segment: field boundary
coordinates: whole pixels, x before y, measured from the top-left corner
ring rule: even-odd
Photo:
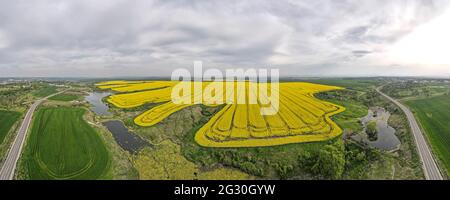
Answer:
[[[434,145],[430,145],[432,144],[429,137],[430,137],[428,132],[425,129],[422,124],[423,123],[421,119],[417,115],[416,116],[417,112],[415,109],[408,106],[409,110],[410,108],[415,118],[417,119],[419,127],[421,130],[421,131],[425,133],[426,134],[423,134],[426,141],[431,147],[432,154],[434,159],[438,164],[437,165],[442,175],[444,175],[447,180],[449,178],[447,173],[442,173],[447,171],[445,167],[443,167],[444,165],[441,156],[435,151],[437,151],[435,146]],[[414,99],[410,101],[419,100],[423,100],[428,98],[424,98],[422,99]]]

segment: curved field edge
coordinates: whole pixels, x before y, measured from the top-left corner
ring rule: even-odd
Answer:
[[[332,139],[342,134],[342,130],[333,120],[329,119],[334,115],[341,113],[345,111],[345,107],[340,106],[332,103],[326,102],[338,108],[337,110],[327,113],[324,116],[325,121],[331,126],[332,130],[331,132],[324,134],[302,134],[293,136],[273,137],[264,138],[258,139],[246,139],[230,141],[219,141],[210,140],[204,133],[208,130],[205,130],[209,128],[208,123],[215,121],[218,115],[213,116],[205,125],[201,127],[195,135],[195,141],[200,145],[206,147],[215,147],[219,148],[234,147],[255,147],[274,146],[287,144],[313,142],[324,141]],[[315,100],[320,101],[316,97]]]
[[[56,107],[47,107],[43,108],[39,108],[34,117],[32,127],[26,143],[25,150],[21,165],[25,175],[29,179],[53,179],[57,180],[78,179],[85,180],[100,179],[108,174],[110,166],[110,155],[99,133],[83,119],[86,110],[82,108]]]
[[[262,138],[256,138],[250,137],[237,140],[233,140],[217,141],[213,140],[207,136],[207,132],[213,122],[215,122],[221,117],[217,114],[211,119],[199,130],[195,136],[195,140],[199,145],[207,147],[245,147],[272,146],[292,143],[311,142],[327,140],[333,138],[342,134],[342,129],[334,122],[329,118],[332,116],[345,111],[345,108],[329,102],[322,101],[314,97],[315,93],[333,90],[339,90],[344,88],[332,86],[308,83],[300,83],[301,86],[305,86],[307,90],[316,90],[310,92],[304,93],[310,96],[312,101],[327,103],[328,105],[333,106],[336,110],[326,111],[319,119],[329,126],[330,130],[326,133],[314,133],[305,132],[297,135],[285,136],[268,135],[268,137]],[[173,105],[169,103],[165,103],[164,105],[154,107],[140,114],[134,119],[134,123],[141,126],[153,126],[174,113],[193,105]],[[108,97],[106,101],[119,108],[130,108],[135,107],[136,101],[134,97],[127,105],[127,101],[122,98],[121,103],[115,102],[113,96]],[[156,115],[157,119],[150,122],[144,122],[141,120],[151,114]],[[126,82],[113,82],[113,87],[108,88],[114,90],[122,84],[127,87]],[[129,91],[132,92],[125,95],[129,96],[135,94],[138,96],[144,93]],[[111,82],[97,84],[97,87],[107,85]],[[161,114],[159,111],[169,109]],[[292,89],[300,86],[298,85],[294,85]],[[303,99],[297,99],[301,101]],[[140,103],[144,103],[142,100]]]
[[[343,137],[336,137],[327,141],[289,144],[269,147],[231,148],[211,148],[199,146],[194,140],[195,134],[220,108],[213,108],[202,105],[197,105],[181,110],[155,126],[149,127],[143,127],[133,123],[133,119],[139,112],[150,107],[141,107],[135,110],[122,110],[116,107],[112,108],[123,121],[140,136],[158,145],[161,141],[169,140],[180,145],[184,157],[193,162],[202,169],[208,170],[223,166],[237,169],[264,179],[327,179],[335,176],[345,179],[405,179],[409,180],[416,179],[423,179],[423,174],[420,165],[415,165],[419,162],[417,155],[408,155],[415,151],[412,137],[406,128],[408,124],[405,118],[404,122],[402,113],[394,112],[397,107],[377,96],[378,101],[373,101],[374,98],[366,88],[358,91],[348,89],[344,90],[338,90],[321,93],[315,95],[318,99],[344,106],[347,110],[331,117],[332,120],[337,123],[346,134],[362,130],[358,119],[367,115],[367,109],[376,102],[378,106],[389,107],[391,112],[396,113],[391,122],[396,128],[401,139],[404,144],[399,152],[389,153],[380,152],[375,149],[366,149]],[[329,159],[318,160],[319,155],[330,155],[317,151],[329,145],[337,147],[339,151],[343,148],[336,143],[344,139],[344,146],[343,155],[337,156],[334,152]],[[344,172],[341,177],[338,172],[342,162],[335,162],[340,158],[345,158]],[[314,166],[324,166],[319,169]],[[331,177],[326,172],[333,173]],[[352,88],[347,85],[342,85],[348,88]],[[199,119],[199,115],[204,116]]]

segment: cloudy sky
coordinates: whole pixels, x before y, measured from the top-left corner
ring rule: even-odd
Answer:
[[[271,0],[245,1],[238,0],[216,1],[177,1],[82,0],[62,0],[54,1],[32,0],[0,0],[0,77],[17,76],[100,76],[104,77],[123,76],[151,76],[170,75],[175,68],[190,68],[195,60],[203,60],[205,68],[255,68],[262,67],[279,68],[282,75],[310,76],[361,76],[384,75],[450,76],[450,0],[311,0],[275,1]]]

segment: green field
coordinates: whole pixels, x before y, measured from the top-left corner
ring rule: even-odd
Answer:
[[[2,144],[4,139],[16,121],[20,118],[21,114],[19,112],[7,111],[0,110],[0,144]]]
[[[413,111],[416,116],[419,120],[421,125],[425,131],[429,139],[432,144],[432,148],[439,158],[443,164],[446,169],[448,175],[450,176],[450,126],[449,122],[450,118],[450,95],[443,95],[430,98],[410,101],[405,102]]]
[[[70,101],[77,100],[79,97],[75,95],[71,94],[66,94],[62,93],[64,94],[60,94],[50,97],[49,100],[62,101]]]
[[[35,116],[31,132],[27,144],[25,152],[23,165],[30,179],[101,179],[108,170],[110,161],[110,156],[100,136],[83,118],[85,110],[80,108],[57,107],[59,108],[42,108],[38,110]]]
[[[40,97],[44,97],[48,96],[57,92],[57,90],[55,86],[50,86],[47,85],[43,86],[37,90],[32,93],[35,96]]]

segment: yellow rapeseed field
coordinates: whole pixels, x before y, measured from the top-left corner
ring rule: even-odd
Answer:
[[[231,101],[227,101],[222,109],[195,133],[195,140],[199,145],[209,147],[247,147],[270,146],[295,143],[321,141],[333,138],[341,134],[342,130],[329,117],[345,110],[344,107],[320,100],[314,97],[315,93],[332,90],[343,89],[339,87],[300,82],[291,82],[279,83],[279,109],[275,115],[262,115],[260,111],[262,107],[269,107],[274,106],[266,103],[267,99],[258,99],[256,104],[249,103],[251,94],[257,93],[253,84],[264,84],[262,83],[245,82],[245,93],[239,93],[234,83],[236,95],[227,95],[229,85],[223,84],[223,91],[214,91],[214,95],[220,95],[224,98],[232,97]],[[107,101],[120,108],[132,108],[148,103],[161,103],[135,118],[134,122],[141,126],[151,126],[160,122],[170,115],[193,104],[176,104],[171,101],[172,88],[179,82],[173,81],[110,81],[97,84],[100,89],[110,89],[119,93],[108,97]],[[204,98],[202,103],[208,106],[220,106],[212,99]],[[209,84],[217,84],[217,82],[202,82],[203,91],[207,90]],[[192,89],[192,95],[186,98],[202,98],[202,94],[196,93]],[[246,102],[242,104],[235,103],[238,99],[242,99]],[[270,83],[266,87],[271,88]]]

